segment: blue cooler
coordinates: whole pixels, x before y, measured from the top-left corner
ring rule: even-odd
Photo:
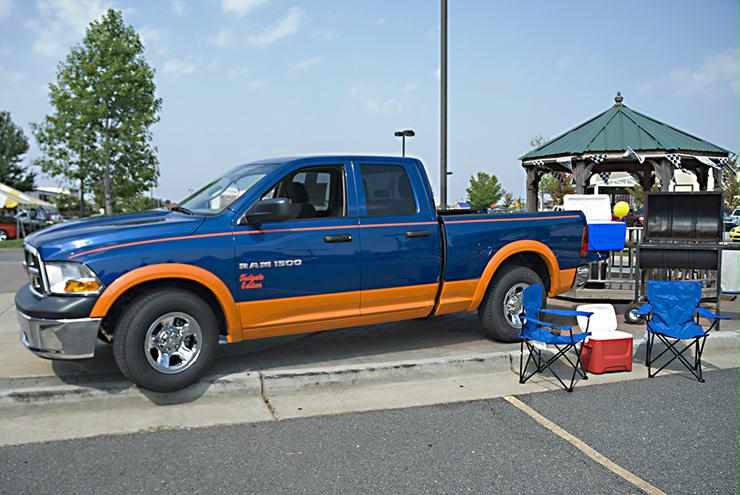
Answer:
[[[581,211],[585,214],[588,227],[589,251],[619,251],[625,249],[626,225],[623,221],[612,221],[610,196],[606,195],[574,195],[564,196],[564,209],[568,211]]]

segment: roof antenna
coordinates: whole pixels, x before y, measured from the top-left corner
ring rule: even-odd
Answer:
[[[614,99],[616,105],[622,105],[623,99],[621,92],[617,92],[617,93]]]

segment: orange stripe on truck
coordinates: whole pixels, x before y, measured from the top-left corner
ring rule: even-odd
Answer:
[[[145,282],[164,279],[183,279],[193,281],[202,285],[211,291],[219,303],[225,315],[229,341],[241,335],[241,326],[238,309],[229,290],[222,280],[212,273],[202,268],[191,265],[174,263],[166,263],[147,266],[135,269],[119,277],[105,289],[98,299],[91,312],[90,317],[105,317],[110,309],[118,298],[131,288]]]
[[[557,290],[560,286],[559,276],[560,271],[558,262],[554,254],[550,248],[539,241],[527,240],[520,241],[515,241],[505,245],[497,251],[488,263],[480,279],[471,303],[469,310],[474,310],[480,305],[484,297],[490,282],[494,274],[501,264],[511,256],[518,253],[531,252],[537,254],[542,258],[546,265],[550,276],[550,285],[551,289],[549,295],[555,295]]]

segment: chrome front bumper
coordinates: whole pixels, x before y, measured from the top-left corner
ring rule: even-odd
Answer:
[[[21,328],[20,337],[23,344],[27,349],[38,356],[49,359],[68,360],[93,358],[94,354],[101,318],[62,319],[55,320],[31,317],[17,310],[17,316]]]

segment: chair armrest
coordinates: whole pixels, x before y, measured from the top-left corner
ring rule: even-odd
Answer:
[[[536,324],[540,326],[566,331],[572,331],[572,327],[562,326],[546,322],[530,317],[524,317],[525,320]]]
[[[635,314],[644,316],[645,315],[649,315],[653,308],[650,304],[644,304],[638,309],[633,311]]]
[[[592,316],[594,314],[592,312],[588,312],[571,310],[562,310],[554,309],[544,308],[539,311],[545,313],[563,316],[571,316],[575,317],[579,316],[588,317]]]
[[[703,317],[708,319],[721,320],[729,320],[730,318],[731,317],[725,316],[721,316],[717,315],[710,311],[700,306],[699,305],[696,309],[699,315]]]

